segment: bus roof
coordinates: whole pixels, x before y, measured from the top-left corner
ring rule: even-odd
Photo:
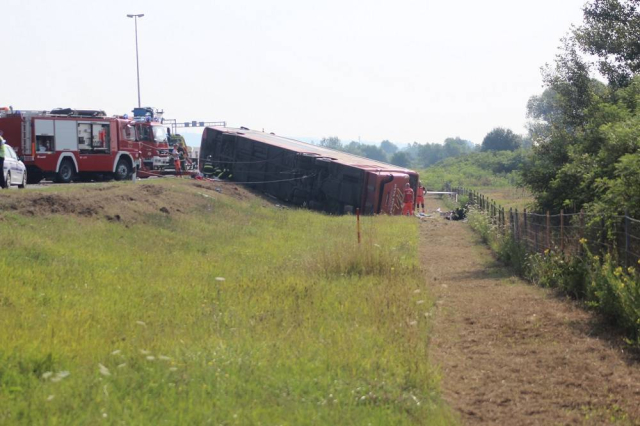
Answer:
[[[417,174],[415,171],[402,167],[344,152],[277,135],[243,128],[217,127],[209,127],[221,133],[232,134],[236,134],[245,138],[286,149],[302,153],[330,159],[346,165],[354,166],[363,169],[388,172],[398,172],[410,174]]]

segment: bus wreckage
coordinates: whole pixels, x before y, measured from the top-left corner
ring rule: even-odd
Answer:
[[[385,214],[398,215],[402,213],[403,190],[407,182],[416,193],[418,186],[419,175],[412,170],[284,137],[245,128],[206,127],[202,136],[199,163],[200,171],[205,175],[225,178],[261,191],[293,204],[334,214],[345,214],[359,209],[362,214]]]

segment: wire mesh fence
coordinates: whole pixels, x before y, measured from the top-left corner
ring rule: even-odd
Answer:
[[[502,233],[508,232],[531,253],[540,253],[546,250],[556,250],[571,256],[582,256],[585,252],[585,246],[591,253],[599,255],[609,254],[618,265],[626,267],[637,264],[640,259],[640,221],[627,215],[617,216],[600,216],[583,212],[566,214],[563,210],[556,214],[548,212],[543,214],[513,209],[506,210],[494,201],[476,191],[463,188],[452,188],[451,191],[468,198],[469,203],[485,213],[491,222]]]

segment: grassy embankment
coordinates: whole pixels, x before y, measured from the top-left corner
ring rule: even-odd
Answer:
[[[448,158],[428,168],[419,171],[423,183],[427,186],[428,190],[441,190],[447,183],[453,187],[462,187],[475,190],[499,204],[507,210],[511,208],[525,209],[531,206],[533,202],[533,197],[527,189],[518,187],[518,168],[523,160],[524,151],[511,152],[505,151],[496,153],[490,152],[475,153],[453,158]]]
[[[354,217],[330,217],[312,212],[264,208],[261,201],[240,202],[221,196],[206,198],[195,195],[193,211],[177,220],[171,216],[150,214],[142,223],[129,226],[100,219],[62,216],[27,217],[5,212],[0,223],[0,330],[0,423],[75,424],[117,423],[134,424],[258,424],[448,424],[452,419],[439,398],[438,379],[427,360],[430,303],[417,264],[417,222],[398,217],[364,218],[363,225],[364,242],[357,247]],[[173,190],[189,190],[187,183]]]

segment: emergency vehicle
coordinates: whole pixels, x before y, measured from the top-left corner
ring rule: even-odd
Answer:
[[[174,163],[171,160],[171,149],[169,144],[167,130],[162,123],[162,117],[163,111],[150,107],[142,107],[133,109],[133,120],[137,139],[140,143],[142,162],[139,174],[142,178],[155,175],[154,171],[161,172]]]
[[[68,183],[75,179],[107,179],[112,177],[118,180],[127,179],[140,164],[140,144],[136,136],[136,127],[132,121],[123,117],[107,117],[103,111],[95,110],[56,109],[49,111],[19,111],[0,109],[0,129],[4,131],[4,137],[7,143],[13,147],[26,166],[28,183],[38,183],[44,178],[52,179],[57,182]]]

